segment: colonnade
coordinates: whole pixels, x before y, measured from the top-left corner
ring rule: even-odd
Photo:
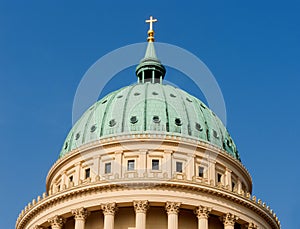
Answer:
[[[150,206],[148,200],[139,200],[137,201],[133,201],[133,205],[135,212],[135,229],[146,229],[146,221],[147,211]],[[178,229],[178,214],[180,210],[181,202],[171,202],[167,201],[165,204],[165,208],[168,218],[168,229]],[[104,229],[114,229],[115,215],[118,209],[117,204],[115,203],[106,203],[100,205],[104,215]],[[208,229],[208,223],[209,215],[212,209],[208,207],[202,206],[198,206],[194,211],[198,219],[198,229]],[[75,220],[75,229],[85,229],[85,224],[86,220],[90,213],[86,208],[80,207],[82,208],[75,209],[71,211],[73,216]],[[224,229],[233,229],[238,217],[231,213],[227,213],[220,217],[220,219],[224,225]],[[57,215],[47,220],[48,221],[52,229],[62,229],[66,219],[61,216]],[[255,229],[258,227],[252,223],[247,223],[249,224],[243,225],[243,228],[248,229]],[[42,229],[45,227],[39,226],[35,226],[34,229]]]

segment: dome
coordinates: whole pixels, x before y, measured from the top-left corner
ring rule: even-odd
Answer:
[[[59,157],[62,157],[72,150],[90,142],[99,140],[108,137],[132,134],[158,133],[168,135],[182,136],[195,139],[209,143],[217,147],[222,149],[235,158],[240,160],[235,144],[221,121],[205,104],[195,97],[180,89],[173,86],[156,83],[147,82],[128,86],[120,89],[109,94],[90,107],[77,122],[71,130],[66,139]]]

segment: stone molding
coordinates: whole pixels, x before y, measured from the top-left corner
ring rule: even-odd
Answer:
[[[137,201],[133,201],[133,205],[136,213],[146,213],[150,206],[149,205],[149,201],[147,200],[139,200]]]
[[[37,225],[32,228],[34,229],[45,229],[45,227],[38,225]]]
[[[103,212],[104,215],[115,215],[116,211],[118,210],[117,206],[115,202],[111,203],[109,203],[101,204],[101,208]]]
[[[226,214],[221,217],[220,216],[220,220],[224,223],[224,226],[234,226],[235,222],[240,218],[231,213],[228,213]]]
[[[144,182],[141,184],[137,183],[133,183],[121,182],[118,184],[105,184],[97,182],[93,183],[89,183],[72,190],[67,190],[61,193],[50,196],[44,195],[43,199],[35,205],[30,208],[28,207],[22,211],[16,223],[16,229],[24,229],[26,225],[36,214],[40,214],[40,212],[53,207],[53,206],[67,201],[75,198],[79,198],[83,195],[85,196],[108,191],[119,190],[129,190],[138,188],[139,189],[152,190],[155,183],[155,189],[164,190],[168,189],[181,191],[182,190],[189,190],[198,194],[203,193],[224,198],[233,202],[234,203],[240,204],[245,207],[259,215],[263,217],[273,228],[278,229],[280,228],[280,223],[277,217],[272,210],[268,207],[264,207],[263,205],[259,205],[249,197],[244,196],[221,189],[204,184],[195,186],[193,183],[188,183],[183,181],[179,182],[171,181],[163,182],[165,183],[159,182]]]
[[[53,217],[48,219],[49,224],[50,222],[51,227],[57,227],[62,228],[64,224],[66,221],[67,220],[62,217],[57,215]]]
[[[168,215],[171,214],[178,214],[181,204],[180,202],[171,202],[167,201],[165,207],[166,210]]]
[[[85,222],[86,218],[90,215],[90,212],[86,211],[88,210],[83,207],[80,208],[71,210],[72,215],[74,216],[75,220],[84,220]]]
[[[209,207],[199,206],[194,210],[194,212],[197,216],[198,219],[208,219],[209,215],[210,211],[211,213],[212,208]]]

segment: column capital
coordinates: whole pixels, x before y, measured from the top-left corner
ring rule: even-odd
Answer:
[[[259,227],[256,225],[252,222],[251,222],[245,225],[245,227],[247,229],[256,229]]]
[[[103,212],[104,215],[115,215],[116,212],[118,208],[117,207],[115,202],[111,203],[109,203],[101,204],[101,208]]]
[[[234,226],[235,222],[239,219],[238,217],[231,213],[228,213],[226,214],[221,217],[220,216],[220,220],[224,223],[225,226]]]
[[[166,202],[165,208],[167,212],[167,214],[178,214],[181,203],[179,202],[168,202],[170,201]]]
[[[75,220],[86,220],[86,218],[90,215],[90,211],[89,213],[86,208],[82,207],[80,207],[82,208],[74,209],[71,211],[73,216],[74,216]]]
[[[212,208],[209,207],[199,206],[194,210],[194,212],[197,216],[198,219],[208,219],[209,213],[211,212]]]
[[[149,208],[149,201],[147,200],[140,200],[138,201],[133,201],[133,205],[136,212],[137,213],[146,213]]]
[[[57,215],[53,217],[48,219],[49,224],[50,222],[51,227],[55,227],[62,228],[64,224],[66,221],[67,220],[62,217]]]

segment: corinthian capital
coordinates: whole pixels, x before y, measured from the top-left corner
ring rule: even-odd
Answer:
[[[177,202],[166,202],[165,208],[167,212],[167,214],[178,214],[181,203]]]
[[[250,222],[246,228],[249,229],[257,229],[258,228],[256,224],[255,226],[255,224],[251,222],[251,224]]]
[[[113,203],[111,203],[101,204],[101,209],[103,210],[103,214],[106,215],[114,215],[117,210],[117,207],[115,202]]]
[[[234,226],[235,223],[238,219],[238,217],[231,213],[227,213],[226,215],[222,215],[224,216],[219,219],[224,223],[225,226]]]
[[[148,200],[140,200],[138,201],[133,201],[133,205],[136,212],[137,213],[146,213],[149,208],[149,204]]]
[[[62,217],[57,215],[53,217],[48,219],[49,224],[50,222],[51,227],[62,228],[66,220]]]
[[[81,207],[82,208],[75,209],[71,211],[74,216],[75,220],[86,220],[86,219],[89,215],[90,213],[85,208]]]
[[[194,212],[197,216],[198,219],[207,219],[212,209],[208,207],[201,206],[197,207],[194,211]]]

